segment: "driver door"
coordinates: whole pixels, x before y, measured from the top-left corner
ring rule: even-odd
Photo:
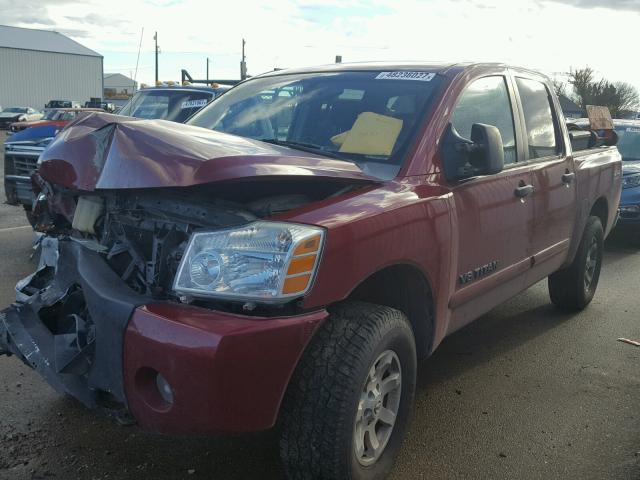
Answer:
[[[499,129],[502,137],[505,157],[505,167],[502,172],[491,175],[481,175],[457,182],[452,188],[453,198],[455,203],[454,236],[457,240],[457,256],[454,292],[450,301],[452,316],[449,331],[456,330],[525,288],[526,273],[530,266],[530,245],[533,205],[529,197],[532,174],[528,165],[519,163],[519,144],[516,140],[513,91],[507,76],[497,75],[480,78],[472,82],[461,95],[451,116],[451,125],[462,138],[470,139],[472,125],[478,123],[492,125]]]

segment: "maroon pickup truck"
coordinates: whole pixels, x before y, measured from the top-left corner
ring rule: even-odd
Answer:
[[[562,309],[585,309],[596,292],[603,254],[603,241],[615,223],[621,187],[621,160],[615,147],[588,142],[575,152],[550,81],[536,72],[494,64],[345,64],[326,67],[273,72],[240,83],[183,124],[91,113],[62,131],[43,154],[39,171],[34,176],[36,229],[44,233],[38,270],[16,285],[17,301],[0,314],[0,352],[15,355],[39,372],[56,390],[70,394],[89,407],[136,423],[146,430],[175,435],[247,432],[279,427],[284,468],[290,478],[377,479],[387,475],[404,436],[415,393],[417,360],[428,357],[445,337],[547,276],[551,301]]]

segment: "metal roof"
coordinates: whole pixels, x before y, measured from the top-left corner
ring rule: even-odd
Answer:
[[[68,37],[58,32],[45,30],[31,29],[0,25],[0,48],[8,48],[60,53],[97,57],[103,57],[99,53],[87,48]]]

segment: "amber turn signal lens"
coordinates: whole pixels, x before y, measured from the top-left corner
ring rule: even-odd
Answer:
[[[303,291],[307,288],[311,275],[302,275],[302,276],[287,278],[284,283],[283,290],[283,294],[290,294]]]
[[[287,273],[287,275],[294,275],[312,271],[316,259],[316,255],[306,255],[308,256],[298,257],[291,260]]]
[[[317,252],[320,246],[321,239],[321,235],[315,235],[301,242],[296,248],[293,254],[295,256],[308,254]]]

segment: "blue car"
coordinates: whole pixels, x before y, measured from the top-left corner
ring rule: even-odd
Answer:
[[[640,227],[640,121],[636,120],[614,120],[614,126],[619,138],[617,146],[622,156],[623,162],[623,187],[619,209],[619,215],[618,226]]]

